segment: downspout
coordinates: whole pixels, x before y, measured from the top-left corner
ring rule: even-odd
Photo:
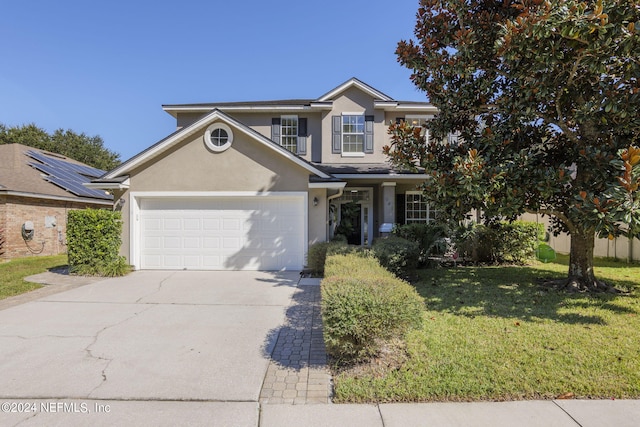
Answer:
[[[335,194],[331,196],[327,197],[327,200],[328,204],[334,199],[342,196],[344,191],[344,187],[342,187],[338,189],[338,193]]]
[[[344,192],[344,189],[346,185],[339,187],[337,193],[328,197],[327,198],[327,217],[331,216],[330,215],[330,209],[331,201],[342,196]],[[330,231],[331,223],[330,225],[328,220],[327,223],[327,238],[328,240],[330,235]]]

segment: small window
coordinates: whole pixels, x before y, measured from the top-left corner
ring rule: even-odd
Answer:
[[[209,126],[205,132],[204,139],[205,145],[211,150],[215,152],[220,152],[224,151],[230,147],[233,141],[233,134],[229,126],[223,123],[216,123]]]
[[[436,220],[437,215],[437,211],[429,206],[421,192],[407,192],[405,195],[405,224],[418,223],[428,223]]]

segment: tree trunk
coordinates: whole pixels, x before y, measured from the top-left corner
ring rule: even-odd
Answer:
[[[594,265],[593,260],[595,237],[595,230],[591,229],[577,229],[570,235],[571,239],[568,279],[566,282],[566,288],[571,291],[583,291],[596,292],[611,291],[610,287],[596,279],[593,268]]]

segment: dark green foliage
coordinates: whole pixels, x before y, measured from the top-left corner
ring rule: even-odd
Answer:
[[[342,234],[336,234],[331,241],[333,243],[342,243],[347,244],[348,242],[348,240],[346,236]]]
[[[342,254],[343,255],[352,253],[365,254],[367,253],[367,249],[362,247],[358,245],[349,245],[346,240],[346,238],[341,238],[344,236],[339,236],[339,238],[334,238],[329,244],[327,248],[327,256],[338,254]]]
[[[375,256],[383,267],[400,277],[403,277],[412,272],[417,268],[420,255],[420,248],[417,242],[411,241],[397,236],[391,235],[384,238],[376,239],[372,246],[372,251]]]
[[[118,255],[121,242],[121,236],[122,224],[120,212],[105,210],[86,209],[69,211],[68,215],[67,230],[68,254],[69,265],[71,273],[82,275],[113,276],[120,276],[129,272],[130,268],[124,257]]]
[[[1,256],[4,252],[4,248],[3,248],[5,240],[4,233],[4,229],[0,228],[0,254]]]
[[[328,256],[325,271],[326,278],[322,281],[322,309],[325,343],[329,354],[336,360],[346,362],[365,360],[378,353],[386,340],[402,338],[412,328],[420,328],[425,303],[412,286],[394,276],[380,265],[375,258],[361,254],[348,254]]]
[[[324,273],[324,267],[326,259],[327,254],[327,250],[330,244],[329,242],[317,242],[309,247],[307,258],[307,266],[311,273],[315,275],[322,276]]]
[[[488,263],[525,263],[535,257],[535,252],[544,236],[544,225],[532,222],[516,221],[511,223],[503,222],[487,225],[472,223],[457,230],[454,240],[457,251],[463,257],[477,262]]]
[[[420,261],[425,262],[428,257],[432,255],[443,255],[446,249],[443,239],[448,237],[448,229],[444,224],[430,223],[413,223],[394,227],[393,234],[408,240],[418,243],[420,252]]]
[[[360,212],[360,208],[357,203],[353,202],[349,202],[351,203],[346,203],[341,206],[341,215],[340,222],[336,228],[335,233],[336,237],[342,236],[346,239],[354,233]]]
[[[102,170],[111,170],[120,164],[120,155],[105,148],[101,136],[89,136],[83,133],[78,134],[71,130],[58,129],[52,135],[33,124],[14,127],[10,127],[0,124],[0,144],[6,144],[17,143],[66,156],[73,159]]]

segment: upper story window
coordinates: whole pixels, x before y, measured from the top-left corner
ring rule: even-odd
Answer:
[[[417,191],[405,192],[405,224],[418,223],[428,223],[436,220],[437,211],[430,206],[426,201],[422,193]]]
[[[425,141],[428,145],[430,138],[430,129],[426,126],[431,118],[431,117],[424,115],[408,115],[403,119],[410,124],[415,127],[425,127],[424,133]]]
[[[342,153],[364,153],[364,130],[365,124],[364,115],[342,115]]]
[[[431,137],[431,133],[429,127],[428,129],[428,124],[432,117],[424,115],[408,115],[405,117],[400,117],[396,119],[396,122],[404,121],[410,124],[415,127],[426,127],[424,135],[426,143],[429,143]],[[442,143],[445,144],[458,145],[460,136],[458,132],[452,132],[442,138]]]
[[[337,154],[341,154],[346,157],[351,156],[363,156],[374,152],[373,134],[374,124],[374,116],[370,116],[358,113],[343,113],[342,115],[336,116],[332,116],[332,153]]]
[[[307,135],[307,118],[300,118],[295,115],[285,115],[278,117],[272,118],[271,138],[273,141],[294,154],[302,155],[306,155]]]
[[[298,139],[298,116],[281,116],[281,134],[280,145],[293,153],[297,153]]]
[[[427,124],[430,119],[430,117],[425,115],[408,115],[403,119],[410,124],[415,127],[418,126],[422,126]]]

